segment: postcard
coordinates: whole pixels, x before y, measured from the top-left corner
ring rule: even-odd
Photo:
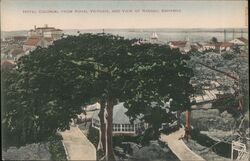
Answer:
[[[248,0],[93,0],[1,0],[1,112],[2,160],[67,160],[134,161],[138,160],[149,161],[175,161],[236,160],[245,161],[249,160],[250,136],[249,129],[249,81]]]

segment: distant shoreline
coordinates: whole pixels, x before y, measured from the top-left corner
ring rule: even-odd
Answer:
[[[159,37],[159,40],[166,43],[170,41],[180,41],[189,40],[195,42],[205,42],[209,41],[212,37],[216,37],[219,41],[223,41],[225,40],[225,36],[224,29],[220,29],[216,28],[214,29],[200,28],[194,29],[168,28],[162,29],[164,28],[160,28],[156,29],[150,28],[142,29],[104,29],[105,34],[106,33],[123,36],[124,37],[129,39],[136,38],[147,39],[152,33],[156,32]],[[231,40],[235,38],[242,37],[248,37],[248,30],[240,28],[227,28],[225,29],[226,33],[226,40]],[[80,31],[80,33],[102,33],[103,29],[63,29],[63,33],[66,35],[78,35]],[[1,38],[5,38],[17,36],[28,36],[27,34],[28,30],[22,30],[20,31],[2,31],[1,34]]]
[[[243,30],[243,33],[248,33],[248,28],[104,28],[104,29],[109,31],[110,30],[123,31],[136,32],[140,31],[144,32],[159,31],[177,32],[224,32],[225,29],[226,31],[227,32],[233,32],[233,29],[235,33],[241,33]],[[103,28],[99,28],[95,29],[61,29],[64,31],[72,30],[72,31],[76,30],[77,31],[89,31],[93,30],[94,31],[98,30],[102,31],[103,30]],[[1,32],[22,32],[26,31],[27,32],[29,30],[15,30],[7,31],[1,30]]]

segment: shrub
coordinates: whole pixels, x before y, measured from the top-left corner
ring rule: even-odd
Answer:
[[[130,142],[139,143],[140,141],[140,136],[113,136],[113,146],[120,146],[121,147],[122,146],[122,142]]]
[[[91,126],[90,127],[87,135],[88,141],[89,139],[91,143],[97,148],[99,141],[99,130],[96,129]]]
[[[65,151],[61,140],[62,140],[62,136],[58,134],[55,135],[50,137],[49,139],[50,147],[49,145],[49,150],[51,154],[51,159],[54,161],[66,161],[67,159]]]
[[[235,58],[237,56],[235,54],[231,53],[223,53],[222,56],[224,60],[231,60]]]
[[[193,129],[191,132],[192,139],[196,141],[201,145],[212,149],[215,153],[223,157],[225,157],[230,158],[231,154],[231,144],[223,142],[218,142],[212,139],[206,135],[200,133],[200,131],[196,129]]]

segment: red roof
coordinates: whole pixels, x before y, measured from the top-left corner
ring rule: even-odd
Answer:
[[[38,42],[39,42],[41,38],[39,37],[29,37],[31,38],[27,38],[29,39],[25,41],[24,45],[35,46],[36,46]]]
[[[209,46],[220,47],[222,43],[223,42],[219,42],[215,43],[210,42],[204,45],[205,46]]]
[[[218,42],[216,43],[216,47],[220,48],[218,47],[222,46],[220,45],[224,43],[222,42]]]
[[[216,44],[212,43],[208,43],[203,46],[216,46]]]
[[[202,45],[201,44],[197,42],[196,45],[196,46],[200,48],[204,46]]]
[[[197,50],[203,47],[202,45],[198,43],[193,43],[195,44],[191,44],[191,48],[193,49],[197,49]]]
[[[24,52],[22,48],[16,48],[12,50],[11,53],[14,57],[15,56]]]
[[[248,43],[248,40],[246,38],[242,37],[238,38],[237,39],[245,43]]]
[[[16,64],[14,62],[9,60],[6,60],[1,62],[1,66],[14,66]]]
[[[230,47],[234,45],[233,43],[228,42],[224,42],[219,46],[222,47]]]

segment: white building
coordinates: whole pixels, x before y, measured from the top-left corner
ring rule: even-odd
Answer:
[[[23,49],[25,53],[29,53],[29,51],[31,51],[35,50],[38,46],[47,48],[50,44],[51,46],[53,42],[54,41],[61,38],[63,34],[62,31],[62,30],[54,28],[55,27],[48,27],[48,25],[43,26],[45,27],[38,27],[34,26],[34,29],[29,30],[28,33],[28,37],[26,41],[24,42]]]
[[[48,25],[43,26],[45,27],[38,27],[38,29],[35,25],[34,29],[32,29],[28,31],[28,36],[31,37],[36,36],[40,36],[48,38],[52,38],[54,40],[60,39],[63,34],[62,30],[61,29],[57,29],[54,27],[48,27]]]
[[[125,114],[127,111],[127,110],[123,105],[123,103],[118,103],[120,104],[115,105],[113,111],[113,135],[134,135],[141,134],[146,129],[147,125],[147,124],[137,119],[132,123],[130,121],[129,117]],[[93,113],[92,122],[92,127],[98,129],[100,128],[100,124],[99,115],[98,117],[99,110],[98,110]]]
[[[150,40],[149,38],[150,42],[154,42],[153,43],[158,41],[159,38],[156,32],[153,32],[150,36]]]
[[[223,42],[220,46],[220,52],[223,51],[228,51],[232,50],[232,49],[234,45],[233,43],[227,42]]]
[[[203,45],[203,50],[212,50],[210,49],[215,50],[216,49],[216,45],[211,43],[206,43],[208,44]]]
[[[230,41],[229,42],[234,44],[237,45],[243,46],[248,44],[248,40],[246,38],[242,37],[238,38],[237,38]]]
[[[191,42],[189,41],[171,41],[167,44],[169,45],[171,49],[177,49],[177,48],[182,52],[186,53],[191,50]]]
[[[203,45],[202,44],[197,42],[193,42],[192,44],[191,42],[191,49],[196,50],[200,52],[204,51],[203,50]]]

